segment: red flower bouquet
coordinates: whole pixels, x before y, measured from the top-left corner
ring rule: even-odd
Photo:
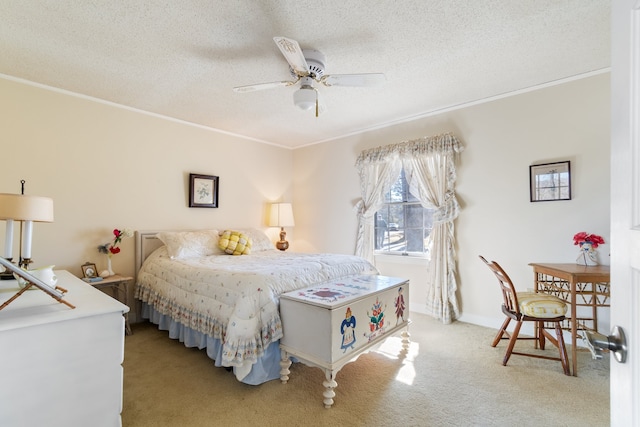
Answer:
[[[604,244],[605,242],[601,236],[593,234],[589,234],[585,232],[579,232],[573,236],[574,245],[581,245],[584,243],[590,243],[595,250],[600,244]]]
[[[124,237],[130,237],[134,234],[131,230],[127,229],[120,230],[118,229],[114,229],[113,232],[114,237],[113,242],[98,246],[99,253],[109,254],[107,255],[117,254],[122,250],[117,246]]]

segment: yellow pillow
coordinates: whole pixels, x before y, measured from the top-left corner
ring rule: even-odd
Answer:
[[[225,253],[233,255],[246,255],[251,253],[252,240],[246,235],[238,231],[226,230],[220,235],[218,245]]]

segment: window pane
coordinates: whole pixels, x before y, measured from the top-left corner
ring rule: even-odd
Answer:
[[[423,242],[423,220],[424,208],[420,205],[405,205],[405,211],[407,219],[407,227],[405,235],[407,242],[407,252],[423,252],[424,247]]]
[[[386,208],[383,208],[383,210],[378,211],[375,215],[376,220],[375,225],[375,249],[381,249],[384,245],[384,240],[386,236],[387,226],[388,223],[386,219],[389,215],[386,215]]]
[[[417,204],[412,204],[410,205],[405,206],[406,219],[407,217],[406,226],[409,228],[416,228],[414,227],[422,228],[424,223],[423,218],[425,210],[421,205]]]
[[[404,227],[404,206],[401,204],[393,204],[388,206],[389,216],[389,221],[390,227],[394,228],[400,228]]]
[[[425,240],[431,231],[432,225],[432,211],[423,208],[415,197],[411,195],[405,177],[403,170],[401,174],[385,197],[385,205],[375,214],[375,247],[377,252],[404,254],[410,253],[417,254],[422,254],[426,252]]]
[[[389,192],[386,196],[386,202],[403,202],[403,196],[404,192],[403,187],[403,183],[402,179],[398,179],[392,186]],[[401,173],[401,177],[403,176]]]

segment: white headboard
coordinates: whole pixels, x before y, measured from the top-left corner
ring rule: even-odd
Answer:
[[[162,241],[155,236],[161,231],[159,230],[152,230],[148,231],[135,231],[135,268],[136,278],[145,259],[155,250],[163,245]]]

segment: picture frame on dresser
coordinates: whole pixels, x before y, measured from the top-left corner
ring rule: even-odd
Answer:
[[[84,278],[93,278],[97,277],[97,269],[95,264],[93,263],[87,262],[81,266],[83,277]]]
[[[206,175],[190,173],[189,178],[189,207],[218,208],[219,176]]]

